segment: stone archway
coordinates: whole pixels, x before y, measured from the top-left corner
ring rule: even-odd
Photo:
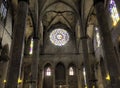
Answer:
[[[64,88],[64,86],[66,83],[66,72],[64,64],[60,62],[60,63],[57,64],[55,70],[55,82],[56,88],[60,88],[58,87],[63,88]]]

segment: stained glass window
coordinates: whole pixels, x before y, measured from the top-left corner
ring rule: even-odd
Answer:
[[[30,46],[29,54],[31,55],[33,52],[33,39],[31,39]]]
[[[0,17],[1,21],[3,21],[4,23],[7,13],[7,9],[8,5],[7,0],[2,0],[2,2],[0,6]]]
[[[86,70],[84,66],[83,69],[83,74],[85,86],[85,88],[87,88],[87,84],[86,77]]]
[[[100,47],[101,44],[100,35],[99,31],[97,27],[95,27],[96,35],[97,47]]]
[[[46,70],[46,76],[51,76],[51,70],[49,66]]]
[[[49,38],[50,36],[50,40],[54,45],[58,46],[62,46],[66,44],[69,40],[69,35],[67,31],[63,29],[59,28],[57,29],[56,29],[51,32]]]
[[[109,8],[113,22],[113,26],[117,26],[116,25],[120,19],[119,16],[116,6],[115,1],[114,0],[110,0],[109,7]]]
[[[73,67],[70,67],[69,70],[69,75],[72,76],[74,75],[74,71]]]

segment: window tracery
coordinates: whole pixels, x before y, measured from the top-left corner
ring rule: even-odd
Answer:
[[[51,42],[55,45],[58,46],[62,46],[66,44],[69,40],[69,35],[67,31],[63,29],[59,28],[57,29],[56,29],[51,32],[49,37]]]
[[[49,66],[46,70],[46,76],[51,76],[51,68]]]
[[[70,67],[69,70],[69,75],[72,76],[74,75],[74,71],[73,67]]]
[[[114,0],[110,0],[109,5],[109,9],[113,22],[113,26],[116,26],[119,20],[120,20],[119,16],[116,5]]]

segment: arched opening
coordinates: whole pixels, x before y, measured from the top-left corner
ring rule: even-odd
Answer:
[[[70,63],[68,67],[68,72],[69,76],[75,76],[76,74],[76,66],[72,63]]]
[[[69,76],[74,76],[75,72],[74,74],[74,69],[71,65],[69,68]]]
[[[78,88],[77,83],[77,79],[76,70],[76,66],[72,63],[70,63],[68,67],[68,82],[69,88]]]
[[[50,64],[46,64],[44,68],[44,75],[43,88],[53,88],[53,80],[52,69]]]
[[[56,65],[55,72],[55,81],[57,86],[61,85],[65,85],[66,83],[66,74],[65,67],[63,63],[59,63]]]

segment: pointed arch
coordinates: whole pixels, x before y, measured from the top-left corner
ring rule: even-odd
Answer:
[[[69,73],[68,71],[69,76],[74,76],[76,72],[76,68],[75,64],[71,63],[70,63],[68,67],[68,69]]]
[[[74,63],[70,63],[68,66],[68,83],[70,87],[71,88],[78,88],[77,84],[78,82],[77,74],[76,71],[77,73],[76,69],[76,65]]]
[[[52,68],[51,64],[47,63],[44,68],[44,75],[47,76],[51,76],[52,74]]]
[[[66,82],[66,72],[65,67],[63,63],[60,62],[56,65],[55,70],[55,77],[56,85],[64,85]]]
[[[52,72],[53,74],[52,70],[52,67],[50,63],[47,63],[44,67],[44,75],[43,84],[43,88],[53,88],[53,79]]]

